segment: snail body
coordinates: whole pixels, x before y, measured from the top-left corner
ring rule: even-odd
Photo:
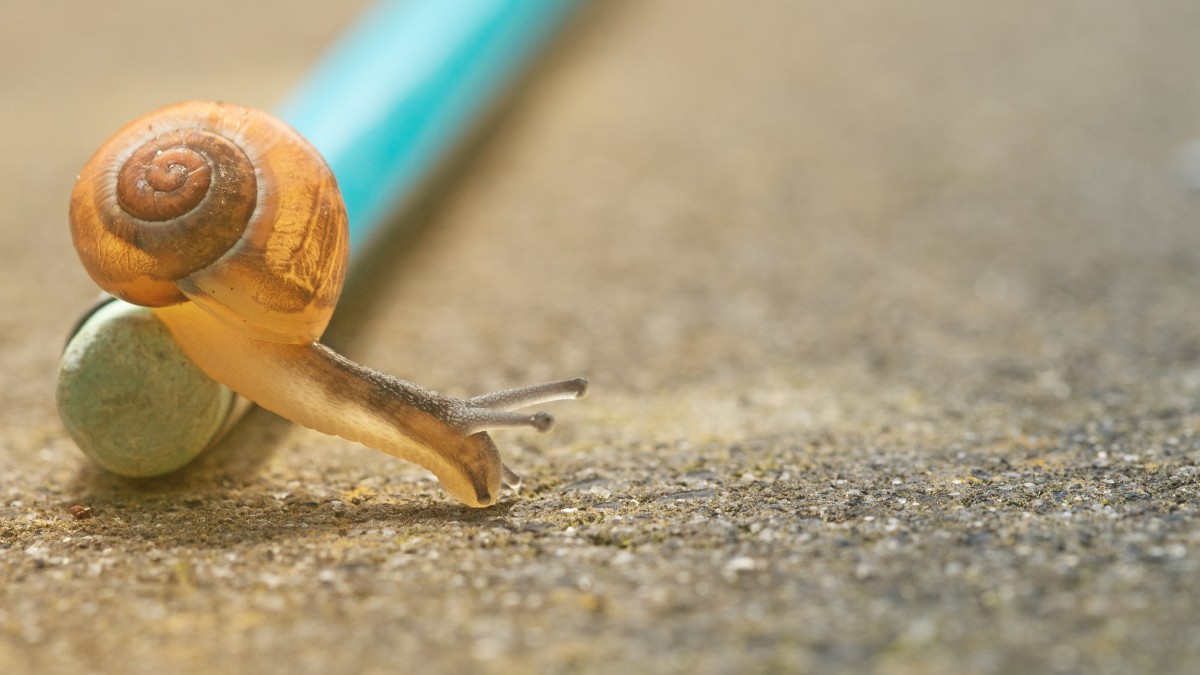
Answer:
[[[504,466],[487,429],[528,426],[546,431],[553,422],[548,413],[522,414],[512,409],[549,401],[583,397],[587,382],[580,378],[511,389],[466,400],[455,399],[353,363],[317,342],[331,317],[344,281],[348,247],[346,212],[333,174],[314,148],[286,124],[263,111],[222,103],[194,102],[167,107],[127,125],[97,151],[80,173],[70,203],[71,232],[78,254],[90,276],[106,291],[131,303],[151,307],[187,356],[209,376],[258,404],[305,426],[360,442],[421,465],[433,472],[447,490],[471,507],[495,504],[502,482],[515,486],[520,481]]]

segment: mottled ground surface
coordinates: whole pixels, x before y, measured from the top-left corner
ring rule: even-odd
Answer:
[[[693,2],[605,2],[583,16],[423,213],[424,235],[390,246],[334,337],[353,358],[459,396],[552,377],[586,374],[595,386],[589,400],[555,405],[556,431],[495,435],[528,488],[487,511],[459,507],[421,469],[257,412],[194,469],[155,483],[121,482],[90,467],[63,432],[52,403],[57,351],[75,315],[96,292],[71,253],[64,215],[71,179],[95,146],[124,121],[165,102],[200,96],[273,106],[358,9],[335,2],[299,12],[283,1],[172,9],[157,3],[24,3],[0,23],[0,293],[6,312],[0,318],[0,672],[20,672],[646,672],[1196,672],[1200,667],[1200,468],[1200,149],[1200,6],[1193,2]],[[74,520],[75,504],[90,506],[94,518]]]

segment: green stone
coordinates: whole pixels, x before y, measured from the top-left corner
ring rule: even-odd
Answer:
[[[93,314],[73,337],[62,355],[57,388],[58,410],[67,430],[82,451],[107,471],[126,476],[147,477],[173,472],[193,460],[217,437],[233,403],[232,392],[203,373],[177,346],[164,324],[149,309],[114,300]]]

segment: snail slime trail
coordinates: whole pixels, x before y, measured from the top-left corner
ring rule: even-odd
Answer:
[[[318,342],[331,317],[344,282],[348,250],[347,215],[333,174],[313,146],[287,125],[265,111],[223,103],[191,102],[166,107],[127,125],[101,147],[82,169],[70,201],[70,226],[75,247],[87,272],[101,288],[126,302],[151,307],[189,358],[212,378],[267,409],[313,429],[350,439],[418,464],[433,472],[449,492],[471,507],[494,505],[503,483],[515,487],[520,480],[504,466],[488,430],[523,426],[548,431],[554,421],[548,413],[525,414],[514,410],[551,401],[584,397],[588,382],[578,378],[514,388],[461,401],[353,363]]]

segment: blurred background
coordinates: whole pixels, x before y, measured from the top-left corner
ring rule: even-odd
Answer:
[[[0,660],[24,670],[173,664],[381,670],[416,661],[444,671],[582,671],[1191,672],[1197,663],[1195,430],[1200,419],[1200,227],[1200,5],[1189,2],[705,2],[650,0],[588,3],[424,207],[419,237],[388,243],[386,263],[373,267],[368,305],[335,328],[353,359],[457,396],[577,373],[592,379],[593,397],[557,407],[553,434],[498,434],[497,443],[531,489],[495,511],[458,509],[418,468],[256,414],[197,468],[153,486],[115,481],[90,468],[59,426],[52,396],[60,343],[96,291],[71,251],[65,211],[73,177],[96,146],[127,121],[170,101],[207,97],[272,108],[366,3],[21,3],[6,7],[0,35],[0,358],[5,384],[0,415]],[[74,522],[65,509],[82,502],[98,517]]]

